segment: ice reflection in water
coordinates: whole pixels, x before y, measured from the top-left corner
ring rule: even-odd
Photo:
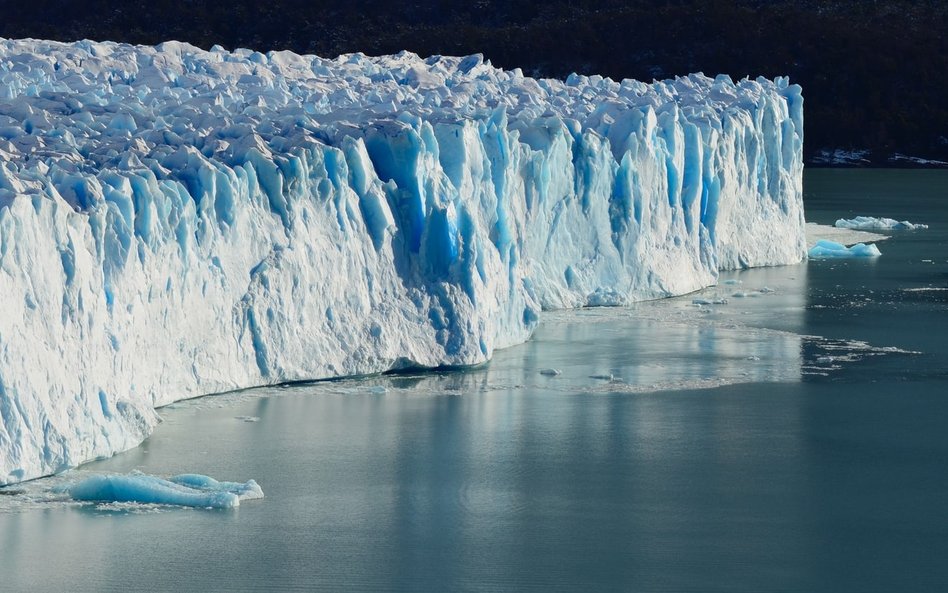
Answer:
[[[309,385],[314,391],[410,390],[414,395],[479,392],[510,389],[538,389],[556,392],[591,393],[640,392],[707,387],[749,382],[790,382],[800,380],[804,367],[802,341],[806,338],[795,331],[802,327],[806,301],[806,266],[796,266],[789,275],[786,268],[775,270],[753,270],[723,275],[719,285],[694,294],[672,299],[640,303],[628,308],[600,308],[545,313],[536,334],[528,343],[497,352],[493,361],[481,367],[452,372],[419,372]],[[722,303],[704,305],[695,302]]]

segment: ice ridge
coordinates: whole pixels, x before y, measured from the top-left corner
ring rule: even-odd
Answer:
[[[260,385],[378,372],[408,366],[470,365],[488,360],[495,349],[528,339],[543,309],[609,305],[686,293],[715,283],[719,269],[792,263],[806,257],[802,200],[803,101],[800,88],[784,78],[737,81],[698,74],[652,83],[573,75],[564,81],[535,79],[493,67],[480,56],[350,55],[329,59],[283,52],[204,50],[173,41],[150,47],[107,43],[0,40],[0,478],[0,485],[47,474],[137,445],[158,421],[154,408],[178,399]]]

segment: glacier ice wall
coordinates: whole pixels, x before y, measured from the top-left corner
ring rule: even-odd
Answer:
[[[175,41],[148,48],[110,43],[0,40],[0,484],[40,476],[137,445],[158,421],[154,407],[192,396],[260,385],[384,371],[400,367],[479,364],[495,350],[528,339],[541,309],[609,305],[685,293],[715,283],[718,269],[798,262],[806,254],[801,193],[802,103],[800,88],[783,78],[739,81],[695,75],[651,84],[573,75],[565,81],[535,79],[495,68],[481,58],[346,55],[332,60],[286,52],[205,51]]]

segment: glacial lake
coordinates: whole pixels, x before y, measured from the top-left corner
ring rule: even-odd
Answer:
[[[395,375],[248,391],[182,402],[161,410],[164,421],[141,447],[63,476],[7,488],[0,498],[0,591],[945,591],[948,584],[948,171],[816,170],[805,173],[807,219],[824,224],[861,214],[930,224],[929,230],[891,233],[876,260],[812,261],[802,265],[724,273],[719,285],[696,294],[624,308],[548,313],[531,342],[502,351],[484,367],[461,371]],[[133,471],[164,475],[195,471],[226,480],[257,480],[267,495],[229,511],[63,502],[47,495],[50,488],[88,472]]]

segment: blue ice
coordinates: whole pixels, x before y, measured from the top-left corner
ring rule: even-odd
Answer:
[[[71,498],[81,501],[110,502],[129,502],[196,507],[221,508],[233,508],[239,506],[241,499],[263,498],[263,491],[253,479],[244,483],[220,482],[210,477],[198,474],[184,474],[166,479],[133,471],[129,474],[95,475],[84,479],[68,487],[67,492]]]
[[[859,257],[879,257],[881,253],[875,244],[868,244],[858,243],[849,247],[837,242],[826,240],[820,240],[809,250],[808,255],[810,259],[836,258]]]

